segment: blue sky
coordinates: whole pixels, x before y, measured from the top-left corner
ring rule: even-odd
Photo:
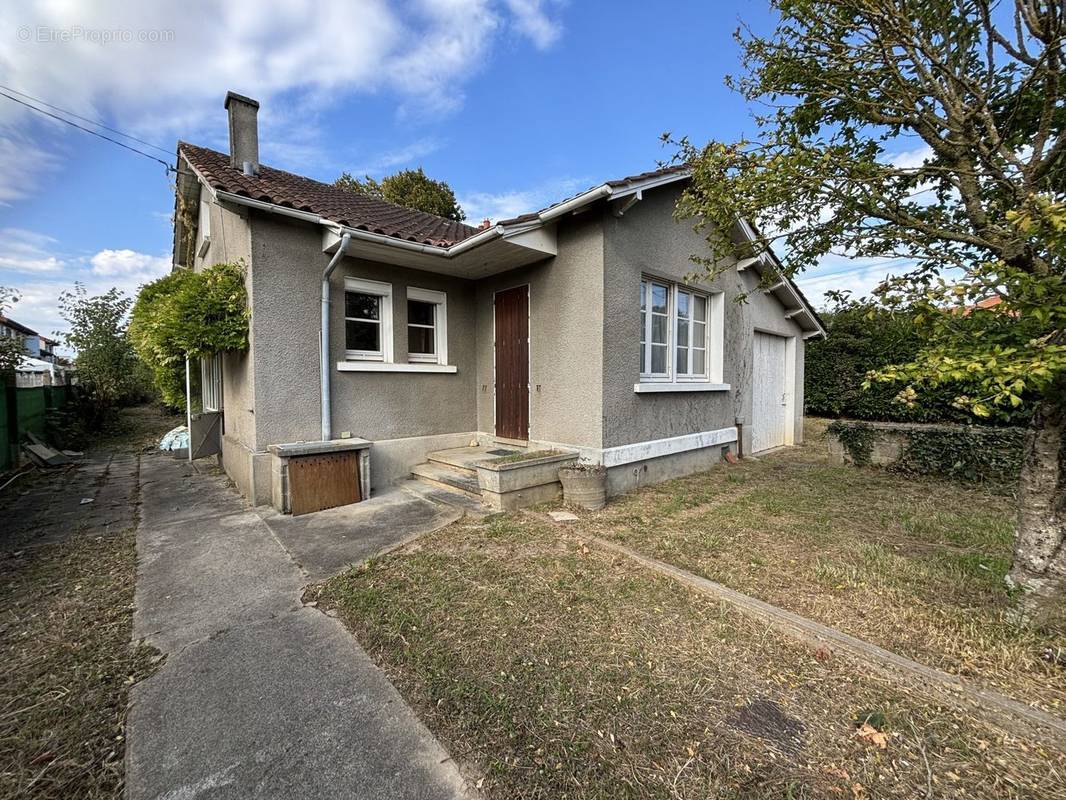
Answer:
[[[377,176],[421,164],[431,176],[449,181],[472,221],[531,211],[603,180],[649,169],[666,155],[657,138],[665,129],[700,142],[754,132],[744,101],[724,88],[723,77],[740,66],[732,33],[741,19],[761,31],[773,26],[766,2],[597,2],[574,0],[314,0],[230,1],[216,10],[213,3],[116,2],[0,0],[0,83],[173,150],[178,138],[226,151],[225,92],[230,89],[259,98],[261,161],[327,181],[345,170]],[[114,285],[128,291],[169,270],[173,189],[162,165],[31,112],[0,96],[0,285],[18,289],[23,298],[8,314],[46,334],[60,327],[55,298],[78,280],[96,292]],[[826,288],[870,289],[885,273],[884,266],[832,259],[799,282],[817,304]],[[172,163],[174,157],[131,143]]]

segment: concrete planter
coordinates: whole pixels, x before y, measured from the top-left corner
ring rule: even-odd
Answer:
[[[591,510],[597,510],[603,508],[606,504],[607,471],[605,467],[599,465],[593,466],[584,466],[566,467],[559,470],[559,479],[563,487],[564,499],[566,503],[579,506]]]
[[[565,452],[552,454],[536,458],[513,461],[489,460],[476,463],[479,485],[483,501],[496,510],[510,510],[553,500],[561,494],[562,488],[558,479],[559,466],[575,462],[578,454]]]

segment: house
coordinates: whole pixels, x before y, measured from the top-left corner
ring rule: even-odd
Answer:
[[[54,353],[55,341],[8,317],[0,315],[0,336],[19,339],[26,353],[26,357],[16,368],[16,386],[20,388],[30,388],[39,386],[60,385],[67,383],[66,369],[57,366],[57,359]]]
[[[28,355],[35,358],[39,357],[41,350],[41,336],[34,330],[8,317],[0,315],[0,335],[9,338],[14,338],[20,340]]]
[[[407,477],[436,452],[469,446],[568,450],[607,467],[609,494],[720,463],[726,449],[750,454],[801,441],[804,341],[825,332],[814,310],[788,278],[759,280],[779,267],[772,257],[724,259],[729,268],[712,281],[689,279],[693,254],[708,252],[705,238],[672,216],[688,174],[674,166],[604,183],[544,209],[478,228],[352,193],[259,163],[256,101],[229,92],[225,102],[229,123],[230,155],[179,142],[174,245],[174,266],[198,270],[217,262],[243,261],[251,310],[250,347],[246,353],[225,353],[203,366],[205,407],[223,414],[222,465],[252,503],[278,502],[279,457],[344,452],[347,440],[362,448],[362,478],[373,491]],[[426,477],[468,489],[469,484],[449,479],[443,457]],[[754,233],[742,223],[734,234],[739,247]]]

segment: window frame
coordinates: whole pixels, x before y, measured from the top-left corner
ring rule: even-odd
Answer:
[[[393,362],[392,284],[388,283],[345,276],[344,294],[353,293],[377,297],[379,304],[379,320],[371,320],[355,317],[348,317],[345,306],[344,315],[345,354],[346,360],[357,361],[374,361],[388,363]],[[347,320],[374,323],[379,324],[379,350],[373,351],[347,349]]]
[[[413,323],[407,318],[407,363],[416,363],[448,365],[447,342],[447,296],[445,292],[408,286],[406,292],[408,301],[413,301],[426,303],[434,306],[434,324],[433,324],[435,352],[431,354],[421,353],[411,353],[410,348],[410,326],[425,328],[430,326]]]
[[[723,382],[724,293],[708,291],[644,272],[641,276],[641,304],[645,316],[640,336],[642,352],[638,386],[645,384],[687,385],[693,384],[727,388]],[[667,287],[667,352],[666,373],[654,373],[643,369],[644,365],[651,366],[651,338],[652,322],[651,301],[653,284]],[[677,366],[680,317],[678,312],[680,292],[689,295],[688,334],[686,348],[686,372],[681,372]],[[695,328],[693,316],[696,297],[703,298],[706,310],[702,346],[695,346],[693,335]],[[699,373],[691,372],[695,350],[704,350],[704,370]]]

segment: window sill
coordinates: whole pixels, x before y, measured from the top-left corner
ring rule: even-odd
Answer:
[[[337,370],[343,372],[381,372],[404,373],[457,373],[457,366],[423,363],[389,363],[378,361],[343,361],[337,363]]]
[[[728,391],[732,388],[729,384],[704,382],[643,382],[634,384],[633,392],[638,393],[663,393]]]

